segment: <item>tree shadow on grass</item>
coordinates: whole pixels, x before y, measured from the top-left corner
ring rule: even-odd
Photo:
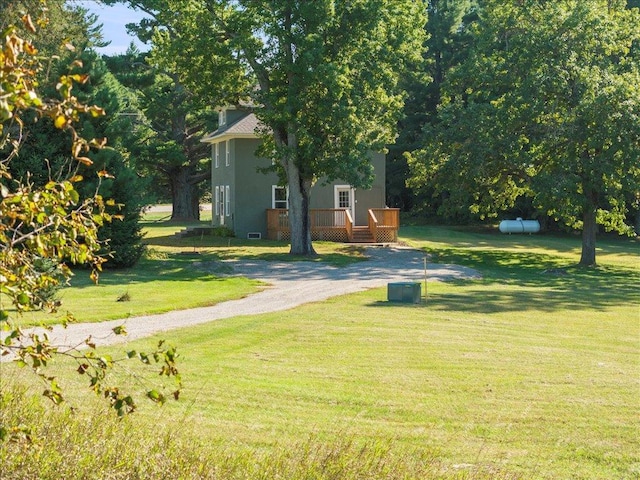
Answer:
[[[205,278],[209,281],[216,279],[222,281],[226,278],[222,276],[230,271],[221,264],[218,272],[213,266],[216,257],[212,255],[197,255],[179,252],[170,254],[163,254],[163,259],[141,259],[136,266],[124,269],[104,270],[99,277],[99,284],[106,285],[127,285],[167,280],[178,281],[198,280]],[[87,272],[78,272],[72,280],[72,287],[77,288],[86,288],[94,285]],[[203,263],[207,262],[206,268]]]
[[[240,239],[233,237],[220,237],[205,235],[182,238],[172,234],[145,239],[145,243],[149,248],[158,247],[181,249],[184,254],[191,252],[196,253],[202,252],[211,253],[211,249],[216,249],[215,254],[222,259],[238,259],[256,261],[285,262],[293,262],[304,261],[322,263],[337,266],[341,266],[365,260],[361,248],[348,244],[334,245],[330,248],[322,249],[323,242],[314,242],[319,252],[316,256],[296,256],[289,253],[289,242],[266,240],[267,239],[253,240]],[[321,250],[331,250],[326,252]]]
[[[571,279],[556,281],[553,286],[546,282],[544,287],[536,288],[519,287],[506,289],[500,284],[495,283],[483,289],[471,288],[465,289],[464,293],[452,293],[432,295],[428,299],[426,304],[429,308],[479,313],[519,312],[527,311],[534,312],[546,312],[569,311],[575,312],[587,310],[594,311],[604,311],[612,307],[631,302],[638,303],[639,299],[637,293],[617,289],[608,282],[592,282],[588,285],[577,285]]]
[[[554,256],[527,252],[510,252],[495,250],[462,251],[451,249],[430,253],[440,262],[462,265],[477,269],[482,273],[483,279],[471,282],[462,280],[447,283],[459,286],[460,293],[451,292],[429,295],[426,306],[433,309],[480,313],[535,311],[550,312],[564,310],[603,310],[624,304],[636,305],[640,316],[640,274],[636,269],[610,266],[591,268],[584,268],[566,264],[566,260]],[[393,302],[377,302],[371,306],[384,307],[401,305]]]
[[[587,290],[576,290],[571,286],[561,286],[557,288],[543,289],[505,289],[499,284],[495,284],[486,288],[465,288],[463,293],[440,293],[428,295],[426,303],[417,304],[412,306],[434,310],[490,314],[497,313],[520,312],[544,312],[573,311],[577,315],[579,311],[603,311],[621,304],[632,302],[638,305],[640,301],[638,294],[631,291],[628,296],[609,289],[604,289],[599,291]],[[407,306],[401,303],[379,301],[369,306],[386,308],[390,307]]]

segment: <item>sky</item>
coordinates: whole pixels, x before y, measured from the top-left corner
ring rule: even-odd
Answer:
[[[140,50],[148,50],[149,47],[146,46],[133,37],[128,35],[126,31],[125,24],[138,22],[144,16],[141,12],[129,9],[126,5],[119,4],[112,6],[106,6],[95,1],[87,0],[74,2],[98,16],[99,22],[103,24],[102,32],[105,39],[112,42],[109,46],[97,49],[102,54],[109,55],[125,53],[132,40]]]

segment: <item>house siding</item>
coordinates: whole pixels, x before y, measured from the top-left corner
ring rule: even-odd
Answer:
[[[368,209],[373,208],[381,208],[385,206],[385,155],[381,153],[372,153],[371,160],[375,175],[371,189],[356,189],[355,196],[356,205],[355,208],[356,216],[355,221],[356,225],[368,225]],[[327,185],[322,185],[320,181],[312,190],[310,208],[335,208],[335,185],[348,185],[348,182],[339,179]]]
[[[247,238],[248,233],[259,232],[265,239],[267,234],[266,210],[271,208],[272,186],[278,183],[278,176],[274,173],[264,174],[257,171],[270,165],[268,160],[256,158],[255,153],[260,144],[260,139],[237,139],[235,154],[238,161],[234,162],[237,180],[236,189],[236,209],[238,213],[234,219],[236,237]]]
[[[240,108],[228,108],[226,111],[226,125],[232,124],[239,119],[246,116],[250,113],[250,109]]]
[[[222,142],[218,144],[219,162],[217,167],[215,167],[215,144],[212,149],[212,154],[214,165],[211,178],[212,183],[212,187],[215,193],[216,187],[223,189],[225,193],[224,219],[220,219],[220,215],[216,215],[216,211],[215,206],[212,216],[212,222],[213,226],[218,226],[223,225],[233,230],[235,229],[234,220],[234,213],[236,208],[234,199],[236,198],[236,176],[233,167],[233,144],[236,140],[231,140],[229,143],[231,154],[231,159],[230,166],[226,166],[225,162],[226,150],[226,142]],[[214,206],[219,199],[215,198],[213,200]],[[227,186],[229,194],[227,199]],[[227,213],[227,206],[229,210]]]

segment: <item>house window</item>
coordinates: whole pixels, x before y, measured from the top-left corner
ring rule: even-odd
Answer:
[[[215,186],[214,203],[214,211],[215,216],[218,216],[220,211],[219,196],[219,190],[220,190],[218,186]]]
[[[350,191],[340,190],[342,191],[338,191],[338,208],[344,208],[348,209],[351,207],[350,196]]]
[[[214,158],[215,168],[219,168],[220,155],[219,148],[219,143],[216,143],[214,146]]]
[[[288,188],[282,186],[272,185],[272,209],[288,209]]]
[[[226,110],[220,110],[219,113],[218,124],[219,128],[220,126],[224,126],[226,123]]]
[[[230,142],[228,139],[225,143],[225,165],[228,166],[230,165]]]
[[[226,216],[229,217],[230,215],[230,188],[229,186],[225,186],[225,208]]]
[[[225,216],[225,190],[223,186],[220,186],[215,188],[219,188],[219,215],[221,218]]]

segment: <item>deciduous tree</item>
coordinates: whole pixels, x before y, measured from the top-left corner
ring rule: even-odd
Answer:
[[[438,128],[426,140],[425,148],[413,158],[414,176],[422,182],[431,182],[448,195],[449,214],[460,208],[469,208],[478,215],[490,216],[512,205],[518,197],[529,196],[537,207],[570,227],[582,230],[581,266],[596,265],[596,225],[625,234],[631,230],[624,222],[629,205],[627,200],[637,192],[640,179],[640,18],[638,9],[625,9],[626,2],[596,0],[543,2],[531,0],[506,2],[489,0],[484,3],[482,20],[478,23],[472,52],[468,60],[448,79],[440,108]]]
[[[420,61],[424,37],[425,9],[420,0],[353,0],[348,2],[333,0],[302,1],[298,0],[221,0],[178,3],[161,0],[134,0],[127,3],[148,12],[155,19],[146,26],[154,26],[152,59],[167,70],[177,72],[192,91],[219,105],[250,99],[258,107],[255,113],[264,126],[261,132],[264,142],[260,154],[273,163],[289,187],[291,231],[291,254],[313,254],[310,226],[309,203],[311,188],[316,182],[340,178],[356,187],[367,187],[372,179],[372,169],[368,156],[370,151],[381,151],[395,139],[397,122],[404,95],[399,83],[408,66]]]

